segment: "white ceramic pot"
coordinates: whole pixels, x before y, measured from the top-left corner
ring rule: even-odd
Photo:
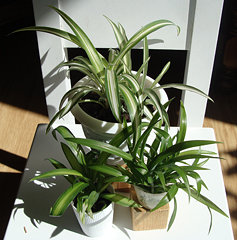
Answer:
[[[82,125],[84,133],[87,138],[89,138],[101,141],[108,141],[112,139],[115,134],[119,133],[122,129],[122,125],[119,123],[115,123],[103,121],[95,118],[89,115],[80,108],[79,104],[77,104],[71,111],[74,116]],[[155,91],[158,95],[162,104],[167,103],[168,99],[166,92],[162,89],[158,90]],[[89,83],[88,77],[84,77],[84,78],[77,82],[74,86],[74,87]],[[147,78],[145,82],[145,87],[150,87],[154,80],[152,78],[148,77]]]
[[[137,186],[134,186],[135,191],[137,196],[137,198],[140,204],[144,207],[148,209],[153,209],[167,193],[166,192],[157,194],[153,194],[153,193],[146,192],[141,188]]]
[[[82,229],[85,234],[90,237],[98,237],[103,235],[107,233],[111,230],[113,222],[113,212],[114,214],[113,206],[114,204],[112,203],[103,210],[99,212],[93,213],[93,220],[90,216],[86,215],[85,218],[85,223],[82,223],[76,208],[72,202],[72,207],[75,214]]]

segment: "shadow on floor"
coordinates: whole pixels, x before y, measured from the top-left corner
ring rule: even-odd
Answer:
[[[7,166],[15,169],[19,171],[24,171],[24,170],[26,163],[26,159],[24,158],[0,149],[0,164],[3,164]]]
[[[11,212],[17,193],[21,178],[22,174],[14,173],[5,173],[1,172],[0,175],[0,187],[1,191],[0,206],[1,217],[0,232],[0,239],[3,239],[7,226],[8,222]]]
[[[11,212],[17,193],[21,178],[22,174],[20,173],[10,173],[0,172],[0,187],[1,191],[0,206],[1,217],[0,232],[0,239],[3,239],[8,222]],[[23,171],[26,164],[26,159],[3,150],[0,150],[0,163],[12,168],[13,168],[19,171]]]

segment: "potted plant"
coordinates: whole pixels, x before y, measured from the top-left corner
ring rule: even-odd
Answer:
[[[170,87],[193,91],[207,97],[203,92],[193,87],[181,84],[167,84],[162,86],[158,85],[160,80],[169,68],[170,64],[169,61],[154,81],[147,76],[149,57],[148,43],[146,38],[150,33],[167,26],[175,26],[179,34],[179,27],[169,20],[156,20],[144,26],[129,39],[128,39],[125,31],[121,24],[116,25],[114,22],[107,18],[113,29],[118,45],[118,49],[110,49],[108,59],[105,59],[96,49],[84,31],[66,14],[62,11],[54,7],[50,7],[59,14],[72,30],[73,34],[59,29],[41,26],[27,27],[16,31],[39,31],[53,34],[72,42],[84,50],[87,54],[87,58],[78,56],[71,60],[63,63],[61,67],[69,67],[69,71],[74,70],[84,73],[87,76],[81,80],[70,90],[63,96],[58,111],[50,122],[47,131],[58,118],[63,118],[70,110],[83,126],[86,137],[105,141],[110,139],[122,129],[122,121],[124,116],[132,122],[134,121],[138,124],[135,113],[139,110],[141,115],[151,119],[154,112],[159,111],[161,119],[168,124],[168,117],[164,105],[168,99],[163,89]],[[144,40],[143,57],[143,64],[137,72],[132,72],[131,49],[142,40]],[[92,116],[88,113],[88,109],[95,106],[101,108],[104,116]],[[106,119],[111,113],[114,120]],[[99,112],[93,108],[92,112]],[[87,103],[93,104],[88,107]]]
[[[180,126],[175,136],[170,136],[167,126],[162,129],[157,127],[157,120],[160,118],[157,112],[149,123],[142,123],[140,128],[133,128],[133,126],[125,127],[109,144],[105,143],[100,143],[100,148],[92,141],[88,139],[84,140],[79,138],[67,139],[70,141],[83,144],[99,150],[106,149],[115,152],[115,148],[118,155],[123,158],[127,167],[117,166],[117,170],[119,170],[123,176],[127,176],[127,182],[134,185],[139,202],[150,211],[155,211],[173,200],[174,202],[174,209],[169,222],[168,231],[173,223],[176,215],[177,207],[176,195],[180,189],[187,193],[189,199],[193,198],[206,206],[210,212],[214,210],[225,216],[227,216],[223,211],[210,200],[201,194],[202,187],[208,188],[197,171],[201,171],[206,170],[205,165],[209,158],[217,158],[213,152],[201,149],[201,146],[218,143],[216,141],[202,140],[193,140],[185,141],[186,129],[186,113],[183,105],[181,102],[181,119]],[[118,147],[126,139],[129,151],[124,155]],[[100,161],[108,156],[105,152],[101,157]],[[190,178],[196,182],[196,186],[190,183]],[[153,140],[147,138],[153,133]],[[140,136],[134,138],[134,134]],[[213,222],[211,221],[209,231]]]
[[[99,152],[92,150],[86,153],[84,149],[78,144],[68,142],[68,144],[61,142],[61,146],[64,154],[70,165],[70,169],[55,159],[50,158],[49,161],[56,169],[43,173],[31,179],[31,181],[59,176],[64,176],[66,180],[70,183],[70,186],[61,194],[52,207],[50,211],[50,216],[61,216],[70,204],[72,207],[83,231],[83,232],[89,236],[94,237],[102,235],[108,231],[112,227],[113,217],[113,202],[114,202],[123,206],[138,207],[139,205],[134,201],[124,196],[115,193],[111,185],[114,181],[121,182],[125,182],[128,176],[123,176],[118,170],[113,167],[104,165],[104,162],[98,163]],[[57,139],[56,132],[60,133],[64,138],[67,137],[74,138],[73,134],[67,129],[63,127],[59,127],[53,130],[53,136]],[[100,168],[100,172],[96,170]]]

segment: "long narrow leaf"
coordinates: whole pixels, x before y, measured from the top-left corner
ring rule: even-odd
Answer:
[[[78,46],[81,47],[81,45],[77,38],[77,37],[70,33],[59,29],[49,27],[39,26],[35,26],[31,27],[27,27],[14,31],[13,33],[17,32],[28,31],[38,31],[47,33],[52,34],[59,37],[63,38],[71,42],[72,42]]]
[[[106,71],[105,78],[105,85],[107,98],[112,112],[114,116],[118,122],[121,122],[121,104],[119,94],[119,90],[117,78],[116,74],[114,70],[107,69]]]
[[[48,159],[53,166],[57,169],[61,169],[65,168],[66,169],[67,167],[58,161],[54,159],[50,158]],[[76,178],[75,176],[70,175],[66,176],[68,175],[64,176],[66,180],[67,179],[71,184],[73,184]]]
[[[135,201],[124,196],[119,194],[115,194],[110,193],[106,194],[102,194],[101,197],[105,199],[109,200],[116,203],[117,204],[118,204],[125,207],[137,207],[135,208],[141,207],[141,205],[135,202]]]
[[[126,86],[122,84],[119,84],[120,93],[122,94],[124,102],[125,102],[126,106],[127,107],[131,122],[135,121],[134,120],[135,116],[139,116],[138,113],[140,113],[139,108],[139,104],[136,98],[132,92]],[[139,122],[137,119],[138,122],[137,127],[139,123]]]
[[[210,200],[204,196],[200,194],[195,190],[193,189],[191,189],[191,196],[198,201],[203,204],[219,213],[226,217],[228,217],[228,215],[223,211],[215,204]],[[186,193],[187,191],[186,189],[182,187],[181,189],[185,191]]]
[[[62,109],[58,111],[53,117],[50,121],[46,129],[46,134],[48,134],[51,129],[53,124],[59,119],[63,111],[63,109]]]
[[[188,178],[186,173],[181,167],[173,165],[171,168],[172,169],[179,174],[179,175],[183,180],[185,186],[189,197],[189,201],[190,200],[191,194],[190,186]]]
[[[81,173],[85,172],[84,171],[83,168],[80,163],[77,157],[72,151],[70,147],[65,144],[61,142],[61,146],[64,153],[68,161],[72,168],[73,169],[74,169],[80,172]],[[65,138],[66,140],[68,139],[66,138]]]
[[[145,82],[147,75],[148,68],[149,54],[148,44],[147,37],[144,38],[143,47],[143,63],[144,65],[142,78],[141,85],[142,90],[144,88]]]
[[[154,211],[159,208],[165,205],[169,202],[174,198],[178,191],[178,188],[176,184],[173,184],[170,188],[167,193],[161,200],[157,205],[156,207],[151,210],[152,211]]]
[[[159,112],[162,122],[164,121],[166,125],[167,124],[169,127],[169,120],[168,115],[160,101],[159,97],[158,96],[155,92],[154,90],[150,89],[145,89],[144,92],[148,97],[149,95],[149,97],[153,104],[156,108],[157,111]]]
[[[128,51],[125,55],[123,59],[124,64],[125,62],[126,67],[128,70],[130,72],[132,68],[131,52],[132,51]],[[123,27],[120,23],[118,23],[118,27],[125,41],[123,42],[127,43],[128,39],[124,28]]]
[[[154,169],[159,162],[165,158],[176,153],[180,152],[180,151],[194,147],[198,147],[206,145],[214,144],[218,143],[217,141],[205,140],[192,140],[188,141],[185,141],[181,143],[178,143],[170,147],[165,151],[159,154],[156,159],[152,162],[151,163],[149,167],[151,170],[155,170]]]
[[[51,6],[51,8],[55,10],[63,19],[68,25],[74,33],[79,41],[80,41],[81,46],[86,52],[92,64],[95,68],[97,72],[98,73],[102,73],[104,68],[99,54],[93,45],[88,37],[85,33],[69,16],[59,9],[55,7]]]
[[[166,26],[173,25],[177,27],[179,33],[179,29],[173,22],[166,20],[156,20],[158,21],[154,21],[148,24],[142,28],[131,37],[125,45],[123,49],[121,50],[119,54],[113,62],[112,68],[116,68],[117,65],[127,52],[129,51],[138,43],[144,38],[151,33]]]
[[[152,84],[151,87],[151,88],[155,87],[158,82],[159,84],[159,82],[162,78],[164,75],[168,70],[170,66],[170,62],[168,62],[164,67],[161,72]]]
[[[102,173],[116,177],[119,177],[123,174],[120,171],[115,168],[111,166],[103,165],[92,165],[94,166],[89,166],[90,169],[97,171],[101,173]]]
[[[116,147],[107,143],[102,142],[95,140],[79,138],[67,138],[66,140],[70,141],[83,145],[90,147],[90,148],[98,150],[104,152],[110,153],[130,161],[132,160],[132,156],[128,153],[127,153]]]
[[[70,175],[77,176],[82,179],[86,181],[90,180],[89,179],[85,177],[79,172],[75,170],[71,169],[68,169],[63,168],[59,169],[56,169],[43,173],[38,176],[35,177],[30,180],[31,181],[42,179],[50,178],[56,176],[61,176]]]
[[[187,118],[185,109],[183,104],[181,100],[180,105],[180,124],[179,131],[177,135],[177,143],[185,141],[184,140],[186,135],[187,125]]]
[[[58,140],[57,137],[56,133],[59,133],[64,139],[67,138],[71,138],[76,137],[73,134],[67,127],[63,126],[59,126],[54,129],[53,128],[52,134],[55,139]],[[72,148],[74,150],[74,154],[76,154],[77,150],[80,149],[83,151],[83,149],[77,144],[71,142],[67,142]]]
[[[206,94],[202,91],[194,87],[188,85],[176,83],[173,83],[169,84],[165,84],[158,87],[156,88],[158,89],[173,88],[177,89],[182,90],[193,92],[198,94],[212,101],[213,103],[213,100]]]
[[[176,216],[177,210],[177,202],[175,196],[174,199],[174,208],[171,216],[169,222],[167,230],[168,232],[169,230],[173,224],[174,221]]]
[[[62,194],[60,196],[56,201],[50,211],[50,215],[55,216],[61,216],[65,211],[74,198],[78,195],[77,194],[87,187],[89,185],[86,183],[80,182],[75,184],[70,187]]]

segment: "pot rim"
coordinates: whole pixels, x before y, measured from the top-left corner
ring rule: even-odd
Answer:
[[[120,123],[116,123],[104,121],[93,117],[80,108],[79,104],[76,104],[71,110],[71,111],[75,118],[79,120],[81,124],[93,129],[96,129],[96,132],[100,132],[102,133],[106,132],[108,134],[115,134],[121,131],[122,129],[122,124]],[[156,92],[159,94],[161,101],[162,105],[168,101],[168,97],[164,89],[160,89]],[[81,85],[85,82],[89,81],[89,80],[88,76],[85,76],[76,83],[73,87],[75,87]],[[147,76],[147,80],[148,80],[150,84],[154,81],[151,77]],[[157,86],[161,86],[158,83]],[[128,123],[129,126],[132,123]],[[132,71],[132,72],[136,73],[133,71]]]

